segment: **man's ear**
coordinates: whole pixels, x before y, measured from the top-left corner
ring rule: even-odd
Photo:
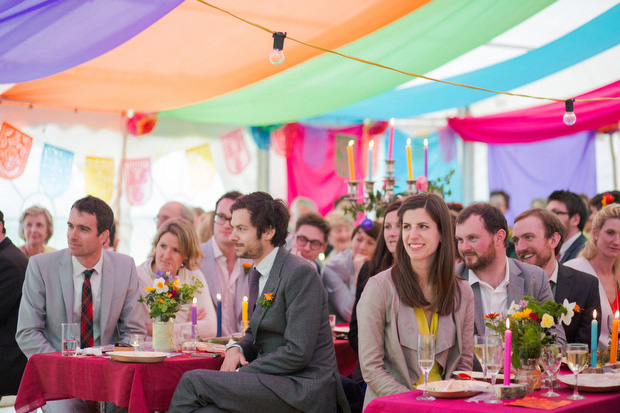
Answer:
[[[263,232],[262,237],[263,238],[268,241],[271,241],[274,236],[276,231],[275,228],[271,227],[270,227],[265,231]]]
[[[495,235],[496,237],[496,243],[501,244],[503,247],[506,238],[507,236],[506,231],[502,229],[499,229]]]

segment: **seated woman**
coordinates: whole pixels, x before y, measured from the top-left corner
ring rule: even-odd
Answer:
[[[564,265],[595,276],[599,281],[599,293],[601,304],[602,319],[601,326],[601,333],[599,337],[599,347],[608,348],[609,344],[610,329],[616,311],[620,310],[620,205],[615,203],[606,206],[594,214],[592,222],[592,238],[587,241],[583,249],[577,258],[567,261]]]
[[[170,271],[171,275],[178,277],[181,284],[192,283],[193,276],[204,285],[196,295],[198,314],[197,330],[200,337],[215,337],[217,328],[216,313],[210,295],[208,286],[202,273],[199,269],[202,255],[195,230],[190,222],[182,218],[173,218],[164,222],[159,229],[153,241],[153,247],[150,258],[137,268],[141,295],[146,295],[145,287],[152,287],[158,271]],[[189,310],[178,311],[174,320],[175,330],[180,328],[181,324],[191,324],[191,314]],[[152,324],[154,320],[149,317],[149,311],[145,303],[142,303],[148,335],[152,335]]]
[[[363,264],[371,258],[375,249],[381,226],[374,221],[372,227],[366,230],[358,226],[354,229],[350,249],[345,250],[326,263],[323,272],[323,282],[328,292],[329,304],[329,310],[331,314],[335,314],[337,323],[350,322],[352,310],[355,299],[355,294],[357,282],[357,277]]]
[[[20,248],[28,257],[45,252],[55,251],[55,249],[46,245],[53,234],[53,220],[49,211],[45,208],[38,206],[32,206],[24,211],[21,216],[19,222],[19,236],[25,241],[25,245]]]
[[[359,338],[359,359],[363,376],[367,386],[364,403],[365,407],[373,398],[409,391],[416,385],[423,382],[422,372],[418,365],[417,352],[419,334],[434,334],[436,347],[435,362],[429,374],[429,381],[450,378],[454,370],[471,370],[473,365],[474,295],[468,283],[454,275],[454,248],[452,224],[447,206],[439,196],[432,194],[418,194],[406,199],[398,212],[401,235],[397,243],[394,266],[370,278],[367,283],[357,307]]]

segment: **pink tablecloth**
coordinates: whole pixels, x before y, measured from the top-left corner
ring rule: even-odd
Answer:
[[[437,399],[433,401],[421,401],[415,400],[423,391],[413,391],[384,397],[372,400],[363,413],[391,413],[398,412],[403,413],[410,412],[421,413],[468,412],[472,411],[497,413],[502,412],[513,412],[526,413],[530,411],[542,412],[543,410],[495,404],[475,403],[467,402],[463,399]],[[573,401],[568,405],[552,410],[553,413],[576,412],[597,413],[620,412],[620,392],[608,393],[581,393],[587,399],[578,401]],[[562,396],[553,398],[551,400],[563,400],[573,392],[566,387],[555,390]],[[540,397],[540,390],[529,396]],[[505,400],[505,404],[513,400]]]
[[[116,362],[104,357],[62,357],[60,353],[34,354],[29,360],[24,373],[15,403],[16,413],[23,413],[32,411],[49,401],[76,397],[80,399],[112,402],[119,406],[128,407],[130,413],[146,413],[150,411],[167,411],[174,391],[183,373],[195,369],[219,369],[224,357],[215,359],[181,355],[169,358],[160,363],[137,364]]]

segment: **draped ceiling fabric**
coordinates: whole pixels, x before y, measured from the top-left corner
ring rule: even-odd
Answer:
[[[494,115],[479,117],[449,118],[448,125],[466,141],[474,141],[492,144],[511,143],[524,143],[533,142],[555,138],[583,131],[594,130],[620,121],[620,100],[596,100],[587,102],[574,102],[574,110],[577,120],[574,125],[568,126],[563,123],[563,115],[565,111],[565,102],[557,102],[532,108]],[[583,99],[607,97],[620,97],[620,80],[609,85],[578,96],[577,99]]]
[[[268,56],[273,44],[271,34],[193,0],[187,0],[155,24],[117,48],[84,64],[47,78],[19,84],[3,93],[2,97],[29,102],[39,102],[97,111],[123,111],[129,109],[140,111],[158,111],[194,104],[246,86],[291,68],[322,53],[315,49],[287,40],[285,44],[286,63],[277,67],[269,63]],[[218,2],[227,10],[276,31],[288,32],[290,36],[331,49],[339,48],[389,24],[415,10],[431,0],[363,0],[349,1],[315,0],[308,2],[273,1],[257,3],[251,0],[241,0],[233,2]],[[83,39],[76,37],[71,39],[63,39],[60,46],[73,50]],[[144,5],[150,2],[133,0]],[[116,0],[116,2],[132,2],[129,0]],[[93,3],[107,3],[101,0]]]
[[[64,71],[110,51],[144,30],[180,4],[184,0],[149,0],[63,1],[35,0],[4,0],[0,6],[0,83],[17,83],[45,77]]]

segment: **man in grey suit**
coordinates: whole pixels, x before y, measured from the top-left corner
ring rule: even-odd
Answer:
[[[488,204],[479,203],[471,205],[460,212],[457,218],[455,231],[459,252],[464,261],[455,268],[458,275],[469,281],[475,296],[475,334],[486,334],[484,315],[491,313],[506,313],[512,302],[518,303],[525,296],[531,296],[542,303],[554,298],[545,273],[541,268],[506,257],[508,227],[506,219],[499,209]],[[551,328],[561,344],[566,343],[563,329],[557,325]]]
[[[174,394],[169,412],[212,411],[335,412],[338,404],[344,412],[349,409],[340,383],[328,315],[327,295],[312,264],[288,252],[285,248],[289,215],[285,203],[262,192],[256,192],[237,199],[231,208],[233,232],[231,237],[237,256],[252,259],[256,265],[255,292],[259,292],[248,330],[241,341],[228,349],[221,371],[195,370],[184,374]]]
[[[242,319],[242,308],[243,298],[249,296],[248,272],[244,268],[244,264],[252,261],[236,257],[234,246],[229,238],[232,233],[230,206],[243,194],[237,191],[230,191],[221,196],[216,203],[213,228],[215,233],[207,242],[200,244],[203,255],[200,269],[206,280],[215,307],[217,308],[217,294],[220,294],[222,302],[222,335],[227,336],[243,330]]]
[[[37,353],[61,351],[61,323],[79,323],[83,320],[82,303],[83,295],[89,284],[92,306],[92,327],[83,325],[82,329],[89,333],[94,345],[113,344],[121,339],[127,341],[132,333],[147,334],[138,304],[138,281],[134,261],[130,257],[102,249],[109,235],[109,228],[113,221],[113,212],[105,202],[92,196],[88,196],[75,202],[70,212],[67,235],[68,249],[32,256],[27,267],[19,313],[16,340],[27,358]],[[44,411],[78,411],[85,410],[81,400],[74,399],[49,403],[44,407]],[[86,283],[86,274],[90,274]]]
[[[563,242],[558,254],[560,263],[564,263],[572,259],[576,258],[583,248],[586,242],[586,238],[582,232],[588,218],[587,207],[582,199],[578,194],[564,190],[556,190],[550,194],[548,198],[547,209],[557,215],[565,227],[565,231],[563,235]]]
[[[563,325],[568,343],[581,343],[591,345],[591,326],[593,311],[596,310],[600,326],[602,312],[600,303],[598,279],[591,275],[560,264],[556,258],[562,244],[564,231],[564,226],[558,217],[552,212],[538,208],[533,208],[522,213],[516,217],[512,236],[519,260],[541,267],[547,275],[556,303],[562,303],[566,300],[574,302],[580,307],[580,311],[575,313],[569,325]]]

